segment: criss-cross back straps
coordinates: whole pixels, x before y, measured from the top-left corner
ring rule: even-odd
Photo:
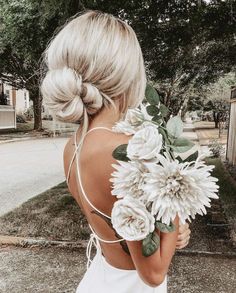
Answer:
[[[77,146],[76,136],[77,138],[77,131],[80,129],[78,128],[75,132],[74,136],[74,140],[75,148],[74,152],[69,165],[68,172],[66,178],[67,184],[69,183],[69,179],[72,166],[74,160],[78,150],[82,144],[84,137],[83,139],[82,138],[80,142]],[[88,133],[90,132],[97,129],[104,129],[109,131],[113,131],[111,129],[104,127],[95,127],[91,129],[85,134],[84,138]]]
[[[80,144],[77,145],[76,138],[76,134],[74,139],[75,143],[76,161],[76,169],[78,177],[79,183],[81,190],[82,193],[84,197],[90,206],[100,214],[106,217],[107,218],[111,219],[112,218],[95,207],[89,199],[85,192],[84,188],[83,188],[80,171],[79,164],[79,157],[77,152],[78,148],[82,146],[83,141],[85,137],[81,140]],[[86,135],[92,131],[99,129],[105,129],[109,131],[112,131],[108,128],[104,127],[97,127],[90,129],[86,134]]]
[[[85,192],[84,188],[83,187],[79,168],[78,151],[79,150],[81,150],[82,143],[86,135],[90,132],[99,129],[104,129],[109,131],[113,131],[111,129],[104,127],[95,127],[91,129],[90,129],[81,140],[79,144],[77,146],[76,136],[77,138],[77,131],[76,131],[74,136],[75,150],[72,157],[69,167],[67,175],[67,184],[68,182],[72,164],[75,158],[76,158],[76,170],[78,177],[80,188],[83,195],[86,200],[90,206],[100,214],[104,216],[109,219],[111,219],[111,217],[107,215],[95,207],[89,199]],[[100,252],[101,255],[101,248],[99,242],[99,241],[112,244],[112,243],[116,243],[120,242],[124,240],[123,238],[114,240],[106,240],[102,238],[99,237],[95,232],[90,224],[89,225],[91,232],[90,239],[88,243],[86,253],[88,261],[87,262],[87,268],[88,268],[91,262],[91,254],[92,246],[95,245],[95,246]]]

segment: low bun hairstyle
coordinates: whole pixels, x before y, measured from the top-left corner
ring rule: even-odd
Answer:
[[[125,114],[128,108],[135,108],[140,104],[144,97],[146,82],[146,78],[142,53],[138,40],[132,28],[125,22],[111,15],[97,11],[88,11],[70,20],[55,36],[50,42],[43,55],[44,61],[47,67],[47,71],[42,80],[41,85],[41,90],[45,105],[54,118],[67,122],[81,123],[83,127],[83,133],[87,132],[89,120],[105,106],[114,105],[114,99],[119,99],[120,111]]]

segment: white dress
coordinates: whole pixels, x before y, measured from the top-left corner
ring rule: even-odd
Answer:
[[[167,275],[162,284],[154,288],[149,286],[141,280],[136,270],[131,270],[121,269],[114,267],[108,263],[102,253],[99,241],[109,243],[113,243],[123,241],[123,239],[113,240],[106,240],[102,239],[98,236],[90,225],[91,233],[86,253],[88,259],[87,270],[76,290],[76,293],[167,293]],[[86,194],[82,185],[78,161],[77,151],[81,146],[83,141],[77,145],[76,138],[76,131],[74,138],[75,144],[75,151],[69,166],[67,177],[67,184],[69,181],[69,177],[72,164],[75,157],[76,157],[76,169],[82,194],[90,206],[99,213],[108,218],[110,217],[97,209],[90,201]],[[92,261],[90,256],[92,245],[95,245],[97,252]],[[89,130],[87,134],[92,131],[98,129],[105,129],[111,131],[109,128],[101,127],[96,127]]]

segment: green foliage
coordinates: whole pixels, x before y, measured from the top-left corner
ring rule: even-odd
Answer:
[[[197,151],[195,152],[189,156],[183,161],[186,162],[190,162],[194,161],[198,158],[199,154],[199,152]]]
[[[170,225],[167,225],[159,221],[156,221],[155,223],[155,227],[160,231],[164,233],[167,233],[175,231],[175,226],[171,221]]]
[[[210,151],[212,152],[213,156],[213,157],[218,158],[224,153],[224,148],[221,143],[218,140],[214,139],[216,140],[212,140],[209,145],[209,147],[208,145]]]
[[[158,94],[154,87],[150,86],[152,85],[147,84],[145,92],[145,96],[147,101],[150,105],[158,105],[160,101],[159,95]]]
[[[160,112],[158,107],[155,105],[150,105],[146,107],[147,113],[151,116],[158,116],[159,112]]]
[[[178,153],[182,153],[186,152],[191,149],[194,145],[194,143],[189,140],[185,138],[178,138],[176,139],[175,139],[173,144],[170,146],[172,150]]]
[[[156,231],[155,231],[151,233],[150,233],[146,238],[142,240],[142,254],[147,257],[153,254],[159,248],[160,242],[160,238]]]
[[[189,1],[184,0],[164,1],[160,0],[156,1],[133,1],[73,0],[46,0],[39,1],[33,0],[1,0],[0,5],[1,24],[0,29],[0,77],[8,81],[18,88],[25,87],[31,91],[32,100],[37,99],[40,74],[39,66],[42,53],[55,32],[71,16],[86,9],[95,9],[114,14],[130,23],[136,32],[142,48],[147,69],[148,77],[157,83],[158,92],[163,98],[163,102],[170,112],[169,114],[162,105],[160,111],[163,117],[167,117],[170,113],[176,115],[183,104],[190,94],[191,88],[212,82],[225,73],[234,70],[236,62],[234,53],[236,48],[235,29],[235,18],[232,13],[236,10],[236,1],[226,1],[212,0],[208,3],[199,0]],[[158,98],[154,91],[155,97],[149,100],[150,104],[158,105]],[[154,120],[158,122],[159,118],[156,114]]]
[[[163,104],[160,105],[160,111],[163,118],[164,116],[164,118],[168,116],[169,112],[168,108]]]
[[[177,138],[182,134],[183,130],[183,123],[180,117],[179,116],[175,116],[175,117],[170,118],[167,123],[166,127],[169,134],[176,138]]]
[[[112,13],[127,20],[132,26],[137,34],[142,48],[149,78],[155,81],[158,87],[158,91],[162,93],[164,98],[164,103],[173,115],[177,114],[180,108],[189,96],[192,87],[200,87],[204,84],[208,84],[214,82],[220,76],[234,69],[236,64],[235,53],[236,48],[235,29],[236,24],[234,14],[236,10],[236,1],[228,1],[212,0],[208,2],[196,0],[190,1],[184,0],[162,1],[164,0],[152,1],[112,1],[93,0],[95,1],[83,1],[85,6],[91,8],[99,9],[106,12]]]
[[[129,145],[125,144],[121,144],[123,145],[120,145],[113,151],[112,156],[117,160],[124,161],[128,162],[126,161],[129,161],[129,158],[127,156],[127,146]]]

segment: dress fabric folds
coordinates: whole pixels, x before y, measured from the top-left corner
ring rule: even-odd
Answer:
[[[110,265],[106,260],[101,254],[102,253],[97,249],[97,253],[94,258],[86,272],[84,276],[76,290],[76,293],[167,293],[167,276],[162,284],[154,288],[147,285],[142,281],[138,274],[136,270],[125,270],[116,268]]]

